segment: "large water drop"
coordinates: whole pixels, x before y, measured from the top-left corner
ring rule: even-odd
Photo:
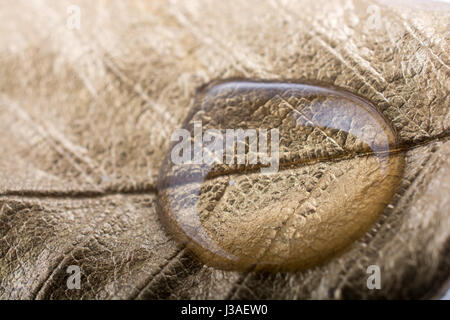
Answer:
[[[394,130],[377,109],[365,100],[340,89],[290,82],[238,81],[223,81],[209,84],[199,91],[193,109],[182,128],[173,133],[173,143],[160,172],[158,200],[162,218],[169,231],[189,248],[205,263],[219,268],[239,270],[296,270],[313,266],[342,251],[369,229],[392,199],[403,171],[404,161]]]

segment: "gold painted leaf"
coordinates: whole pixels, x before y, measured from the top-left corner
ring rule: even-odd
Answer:
[[[295,1],[274,0],[260,1],[76,1],[2,0],[0,15],[0,252],[0,299],[153,298],[168,299],[191,298],[267,298],[278,299],[329,298],[402,298],[425,297],[436,293],[448,276],[450,218],[449,209],[449,73],[448,27],[450,5],[443,3],[368,1],[337,0]],[[193,107],[196,90],[213,80],[231,78],[312,81],[340,88],[367,100],[392,124],[405,150],[405,166],[397,191],[377,222],[346,251],[328,262],[305,271],[272,273],[224,271],[202,264],[164,230],[158,215],[156,183],[159,171],[170,146],[170,134],[180,126]],[[382,290],[367,290],[368,265],[379,265],[382,273]],[[81,290],[67,290],[67,268],[77,264],[82,270]],[[74,13],[67,10],[71,4],[80,7],[80,30],[67,23]]]

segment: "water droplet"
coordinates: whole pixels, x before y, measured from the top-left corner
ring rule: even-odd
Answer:
[[[169,231],[195,253],[204,263],[223,269],[246,270],[296,270],[311,267],[326,260],[343,250],[368,230],[391,200],[403,172],[404,158],[398,147],[398,141],[394,130],[377,109],[363,99],[340,89],[290,82],[238,81],[223,81],[209,84],[198,92],[193,109],[187,118],[182,130],[174,131],[172,147],[160,171],[158,199],[162,219]]]

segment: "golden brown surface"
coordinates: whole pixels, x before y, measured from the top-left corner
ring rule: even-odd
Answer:
[[[351,1],[108,1],[2,1],[0,15],[0,222],[0,298],[275,298],[290,299],[313,298],[388,298],[423,297],[434,293],[448,276],[450,218],[449,209],[449,81],[448,26],[450,7],[444,3]],[[397,192],[377,223],[344,253],[325,264],[302,272],[269,274],[250,272],[221,271],[201,264],[163,230],[157,214],[155,185],[161,163],[169,148],[171,131],[181,126],[193,105],[196,89],[213,80],[231,77],[310,80],[337,86],[369,100],[392,124],[398,133],[401,144],[408,146],[404,172]],[[79,264],[83,273],[81,290],[66,290],[67,265]],[[366,290],[367,265],[379,265],[382,272],[382,290]],[[81,7],[81,30],[67,29],[67,6],[73,2]]]

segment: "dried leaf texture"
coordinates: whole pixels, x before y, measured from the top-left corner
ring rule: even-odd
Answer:
[[[125,1],[2,1],[0,16],[0,209],[0,297],[4,299],[149,298],[392,298],[426,297],[436,291],[449,274],[449,151],[449,70],[448,39],[450,7],[445,3],[349,1]],[[180,126],[193,106],[196,89],[213,80],[233,77],[268,79],[304,79],[337,86],[367,99],[393,124],[402,145],[408,146],[404,173],[398,192],[371,230],[342,255],[321,266],[303,272],[270,274],[223,271],[202,265],[163,230],[156,209],[156,182],[158,171],[169,148],[171,132]],[[66,286],[66,268],[74,263],[82,268],[82,290],[68,290]],[[367,265],[378,264],[382,271],[382,290],[366,290]],[[81,30],[67,28],[68,7],[74,4],[81,8]]]

